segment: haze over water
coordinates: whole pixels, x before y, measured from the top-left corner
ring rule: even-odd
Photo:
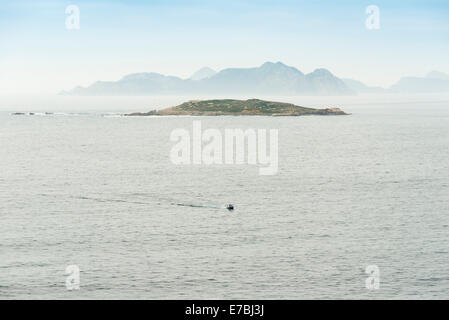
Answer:
[[[303,298],[444,299],[449,295],[448,261],[449,207],[448,185],[449,167],[449,95],[383,95],[347,97],[288,97],[271,99],[311,107],[337,106],[353,115],[333,117],[120,117],[120,113],[166,107],[197,97],[135,97],[93,98],[79,97],[1,98],[0,108],[0,298],[139,298],[189,298],[299,299]],[[259,176],[258,167],[248,165],[174,166],[168,155],[173,144],[169,139],[172,130],[178,128],[192,129],[192,120],[201,120],[204,128],[269,128],[279,129],[279,173],[273,176]],[[81,290],[66,291],[64,269],[69,265],[78,265],[81,270]],[[365,267],[376,264],[380,270],[380,290],[365,289]],[[54,112],[50,115],[12,116],[10,112]],[[232,213],[224,209],[226,203],[233,203],[237,209]]]

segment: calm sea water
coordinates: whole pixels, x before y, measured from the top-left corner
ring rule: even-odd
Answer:
[[[119,99],[116,105],[98,104],[99,98],[90,104],[79,100],[69,105],[4,102],[0,117],[0,298],[80,299],[125,298],[149,299],[206,298],[299,299],[303,298],[440,299],[449,298],[449,99],[412,98],[404,100],[388,96],[368,103],[361,97],[338,105],[354,114],[344,117],[203,117],[131,118],[103,115],[108,112],[150,110],[138,100]],[[202,120],[203,128],[279,128],[279,174],[272,176],[259,176],[258,167],[249,165],[175,166],[170,161],[170,132],[176,128],[191,129],[193,119]],[[380,271],[380,290],[365,289],[365,267],[376,264]],[[80,269],[80,290],[68,291],[65,286],[67,265],[78,265]],[[11,116],[14,111],[59,111],[60,115]],[[324,106],[331,100],[288,98],[301,105],[304,100]],[[230,213],[222,207],[231,201],[237,209]],[[185,100],[160,100],[161,107]]]

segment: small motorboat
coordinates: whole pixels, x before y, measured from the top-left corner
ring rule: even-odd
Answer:
[[[234,210],[234,208],[233,204],[228,204],[226,207],[226,209],[230,210],[230,211]]]

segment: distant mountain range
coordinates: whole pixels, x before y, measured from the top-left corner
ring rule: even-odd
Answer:
[[[60,92],[66,95],[86,95],[90,96],[101,95],[170,95],[191,94],[214,95],[232,94],[276,96],[301,95],[353,95],[359,93],[404,92],[434,92],[449,91],[449,75],[435,71],[430,73],[424,78],[402,78],[399,82],[389,89],[378,87],[370,87],[357,80],[349,79],[340,79],[326,69],[318,69],[306,75],[296,68],[280,63],[267,62],[260,66],[253,68],[229,68],[218,72],[206,67],[199,70],[186,80],[173,76],[167,76],[157,73],[140,73],[130,74],[117,81],[98,81],[87,87],[77,87],[72,90]]]
[[[449,75],[441,72],[436,71],[432,71],[424,77],[404,77],[400,79],[397,83],[390,88],[390,91],[394,92],[407,93],[430,93],[449,92]]]
[[[349,79],[343,79],[346,85],[352,90],[358,93],[438,93],[449,92],[449,74],[436,71],[432,71],[424,77],[403,77],[394,85],[387,89],[380,87],[370,87],[357,80]]]
[[[198,71],[187,80],[172,76],[167,76],[156,73],[139,73],[127,75],[118,81],[99,81],[85,88],[79,87],[67,92],[61,94],[80,95],[153,95],[176,94],[227,94],[282,95],[350,95],[356,93],[347,86],[344,81],[335,76],[326,69],[316,69],[313,73],[305,74],[293,67],[288,66],[280,62],[275,63],[267,62],[259,67],[253,68],[230,68],[217,72],[209,68],[204,68]]]
[[[368,86],[363,83],[360,81],[352,79],[343,79],[344,83],[352,90],[357,93],[379,93],[386,92],[387,90],[381,87],[374,87]]]
[[[192,80],[200,80],[212,77],[214,75],[217,73],[216,71],[208,67],[203,67],[205,68],[202,68],[193,74],[190,78]]]

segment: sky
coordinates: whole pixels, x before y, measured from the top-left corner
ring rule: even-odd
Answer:
[[[280,61],[307,73],[317,68],[327,68],[338,77],[358,79],[369,85],[388,87],[404,76],[423,76],[433,70],[449,73],[449,0],[352,0],[328,1],[276,0],[185,0],[111,1],[89,0],[57,1],[47,0],[1,0],[0,5],[0,94],[56,94],[62,90],[69,90],[78,85],[87,86],[98,80],[115,81],[127,74],[138,72],[154,72],[186,78],[202,67],[207,66],[218,71],[230,67],[256,67],[267,61]],[[68,5],[76,5],[79,9],[79,29],[67,29],[66,20],[70,15],[65,12]],[[368,29],[366,7],[376,5],[379,9],[379,29]]]

